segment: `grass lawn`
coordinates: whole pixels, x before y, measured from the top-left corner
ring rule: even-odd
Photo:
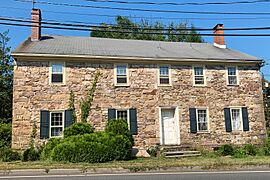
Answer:
[[[257,165],[255,166],[263,165],[270,166],[270,156],[252,156],[244,158],[220,157],[205,157],[201,157],[179,158],[178,159],[156,158],[140,158],[128,161],[116,161],[105,163],[92,163],[94,164],[86,163],[63,163],[43,161],[29,162],[23,162],[19,161],[13,162],[0,162],[0,170],[21,169],[64,169],[75,168],[84,170],[88,169],[103,168],[123,168],[128,169],[134,172],[137,171],[152,170],[161,168],[165,169],[171,167],[200,167],[204,169],[216,169],[223,168],[230,169],[244,166],[248,166]]]

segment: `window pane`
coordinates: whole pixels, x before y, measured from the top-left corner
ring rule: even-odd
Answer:
[[[204,84],[204,77],[202,76],[195,76],[195,84]]]
[[[60,64],[52,64],[52,73],[62,73],[63,68],[61,67],[64,65]]]
[[[197,118],[198,126],[198,130],[201,131],[207,131],[208,129],[207,113],[207,111],[205,110],[197,110],[198,117]]]
[[[236,67],[228,67],[228,75],[236,75]]]
[[[124,111],[117,111],[117,118],[120,119],[127,120],[128,118],[127,114],[127,110],[122,110]]]
[[[61,127],[52,127],[51,130],[51,135],[52,137],[57,136],[62,136],[63,132],[63,128]]]
[[[126,84],[127,82],[127,78],[125,77],[119,76],[121,77],[117,77],[117,83],[122,84]]]
[[[169,78],[160,78],[160,84],[169,84]]]
[[[121,75],[126,76],[126,65],[118,65],[116,66],[117,70],[117,75]]]
[[[63,118],[62,113],[51,113],[51,126],[62,126],[63,124]]]
[[[167,66],[164,66],[160,67],[160,76],[169,76],[169,67]]]
[[[240,109],[233,109],[231,110],[232,122],[232,130],[241,130],[241,124],[240,113]]]
[[[197,75],[199,75],[203,76],[203,67],[194,67],[195,74],[194,72],[195,76]]]
[[[63,81],[63,75],[61,74],[52,74],[51,77],[51,79],[52,77],[51,82],[56,83],[62,83]]]
[[[235,76],[229,76],[228,79],[228,83],[231,85],[236,85],[237,83],[237,77]]]

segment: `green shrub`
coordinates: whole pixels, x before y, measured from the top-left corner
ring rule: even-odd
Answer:
[[[126,121],[127,120],[117,119],[113,119],[115,120],[110,120],[107,124],[105,128],[105,132],[115,135],[123,135],[129,138],[130,142],[131,142],[133,146],[134,144],[134,140],[132,136],[128,127],[128,125]]]
[[[159,147],[157,146],[152,146],[150,147],[146,150],[148,154],[152,157],[157,157],[158,151],[159,151]]]
[[[21,158],[20,154],[17,152],[12,150],[11,148],[7,147],[2,147],[4,148],[0,148],[0,161],[4,162],[8,162],[20,160]]]
[[[245,144],[247,145],[244,145],[243,149],[245,150],[246,154],[246,155],[255,156],[256,154],[256,147],[254,145],[250,144]]]
[[[234,155],[234,150],[233,146],[229,144],[224,144],[226,145],[222,145],[218,150],[218,152],[223,156],[225,156],[232,155],[230,156]]]
[[[0,123],[0,148],[5,147],[10,147],[11,145],[11,138],[12,130],[10,122],[9,124]]]
[[[25,161],[36,161],[40,159],[40,152],[36,149],[33,147],[31,147],[27,149],[23,152],[22,160]]]
[[[54,148],[63,141],[61,138],[50,138],[48,142],[44,147],[41,154],[41,159],[44,160],[49,159],[51,155],[51,153],[53,149]]]
[[[78,135],[89,134],[93,133],[94,131],[93,127],[90,124],[86,123],[74,123],[74,124],[64,130],[64,137],[66,138],[72,136]]]
[[[234,158],[245,158],[247,156],[247,152],[244,147],[240,148],[236,148],[233,155]]]

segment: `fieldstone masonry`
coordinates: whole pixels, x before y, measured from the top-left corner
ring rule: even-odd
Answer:
[[[157,64],[141,63],[133,63],[129,64],[129,78],[130,86],[126,87],[118,87],[114,86],[114,67],[113,63],[100,62],[96,63],[71,61],[73,62],[66,62],[66,85],[49,85],[49,61],[22,61],[18,60],[14,70],[13,124],[12,137],[12,147],[16,149],[24,149],[28,147],[33,124],[35,122],[37,126],[39,136],[40,110],[63,110],[68,108],[69,92],[73,90],[75,97],[75,106],[78,119],[80,119],[80,110],[79,106],[81,99],[85,97],[88,90],[91,87],[94,75],[98,69],[101,73],[88,121],[97,130],[103,130],[107,121],[108,111],[109,107],[125,109],[133,107],[137,108],[138,128],[138,135],[135,136],[135,146],[142,148],[146,148],[160,143],[160,121],[158,108],[163,106],[172,107],[178,107],[179,111],[180,139],[180,144],[187,144],[209,146],[214,146],[226,143],[232,143],[237,144],[250,143],[257,144],[262,143],[266,133],[264,117],[261,83],[259,67],[238,64],[239,78],[240,82],[238,86],[228,86],[226,83],[226,68],[225,64],[206,64],[206,87],[193,87],[192,64],[188,63],[184,64],[171,64],[172,82],[172,86],[164,87],[157,86],[158,73]],[[229,106],[246,106],[248,109],[249,117],[250,131],[244,132],[236,132],[228,133],[225,131],[224,108]],[[190,133],[189,107],[208,107],[210,128],[209,133],[200,133],[194,134]],[[40,142],[39,137],[36,137],[36,142]]]

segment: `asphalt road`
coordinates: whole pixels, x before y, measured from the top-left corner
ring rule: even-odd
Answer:
[[[266,180],[270,179],[270,171],[260,171],[252,172],[245,171],[241,172],[197,172],[175,173],[145,173],[123,174],[114,174],[84,175],[72,175],[68,176],[62,175],[49,176],[51,175],[43,176],[11,176],[5,177],[1,176],[0,179],[11,179],[30,180],[34,179],[43,180]]]

